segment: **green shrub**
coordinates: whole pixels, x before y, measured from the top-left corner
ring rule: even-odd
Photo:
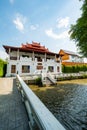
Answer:
[[[87,78],[87,74],[83,74],[83,78]]]
[[[38,77],[35,82],[36,82],[36,86],[37,84],[40,88],[41,87],[43,86],[42,82],[41,77]]]
[[[85,71],[83,72],[87,71],[87,65],[79,66],[81,65],[75,66],[66,66],[62,65],[62,72],[65,73],[77,73],[81,71]]]
[[[4,77],[6,73],[7,63],[1,59],[0,60],[0,77]]]

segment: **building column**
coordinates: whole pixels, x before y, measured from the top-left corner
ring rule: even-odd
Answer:
[[[56,53],[55,55],[55,58],[54,58],[56,62]]]
[[[10,59],[10,55],[11,49],[9,47],[9,61]]]
[[[19,60],[19,48],[17,51],[17,60]]]
[[[9,56],[8,59],[7,69],[6,76],[10,76],[11,72],[11,71],[10,58],[11,48],[9,48],[8,53]]]
[[[33,62],[35,59],[34,52],[33,50],[32,56]]]
[[[45,63],[46,61],[46,52],[45,54]]]
[[[61,56],[59,57],[60,61],[60,74],[62,71],[62,57]]]

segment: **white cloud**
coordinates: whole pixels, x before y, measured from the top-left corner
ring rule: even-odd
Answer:
[[[13,22],[16,26],[17,29],[21,31],[25,30],[24,29],[24,26],[22,22],[18,16]]]
[[[14,2],[14,0],[10,0],[10,3],[13,4]]]
[[[17,14],[15,20],[14,18],[13,22],[18,30],[22,32],[24,31],[24,26],[26,22],[27,19],[25,19],[27,18],[19,14]]]
[[[50,37],[56,40],[57,39],[64,39],[68,37],[69,37],[68,31],[70,30],[67,30],[59,34],[54,33],[51,27],[51,29],[50,29],[45,31],[46,34]]]
[[[30,26],[31,30],[36,30],[39,26],[37,23],[36,25],[32,25]]]
[[[0,58],[4,60],[8,57],[7,53],[1,50],[0,51]]]
[[[58,25],[57,23],[57,28],[62,28],[63,27],[67,28],[69,24],[69,17],[64,17],[66,18],[57,19]]]

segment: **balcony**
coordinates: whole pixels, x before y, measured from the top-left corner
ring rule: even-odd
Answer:
[[[15,57],[11,56],[10,59],[11,60],[17,60],[17,57]]]
[[[58,61],[55,61],[55,59],[47,59],[46,62],[44,58],[42,59],[35,58],[34,60],[36,64],[36,62],[39,63],[44,63],[45,62],[50,63],[54,63],[55,62],[60,63],[59,59]],[[22,61],[25,62],[33,62],[33,60],[31,57],[27,58],[29,57],[22,57],[21,55],[20,59],[21,63]]]
[[[20,61],[21,61],[25,62],[23,61],[29,62],[27,61],[32,61],[32,60],[31,56],[30,58],[26,57],[20,57]]]

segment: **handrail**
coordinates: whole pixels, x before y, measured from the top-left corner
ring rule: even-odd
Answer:
[[[47,72],[47,76],[51,81],[51,82],[55,84],[56,83],[56,79],[55,81],[54,77],[51,76],[53,75],[49,72],[48,74]]]
[[[17,77],[17,78],[19,85],[22,95],[22,97],[25,103],[26,108],[27,108],[29,119],[30,120],[29,123],[31,130],[34,130],[34,127],[36,123],[38,127],[40,130],[65,130],[65,129],[53,115],[41,101],[33,92],[25,83],[18,74]]]

